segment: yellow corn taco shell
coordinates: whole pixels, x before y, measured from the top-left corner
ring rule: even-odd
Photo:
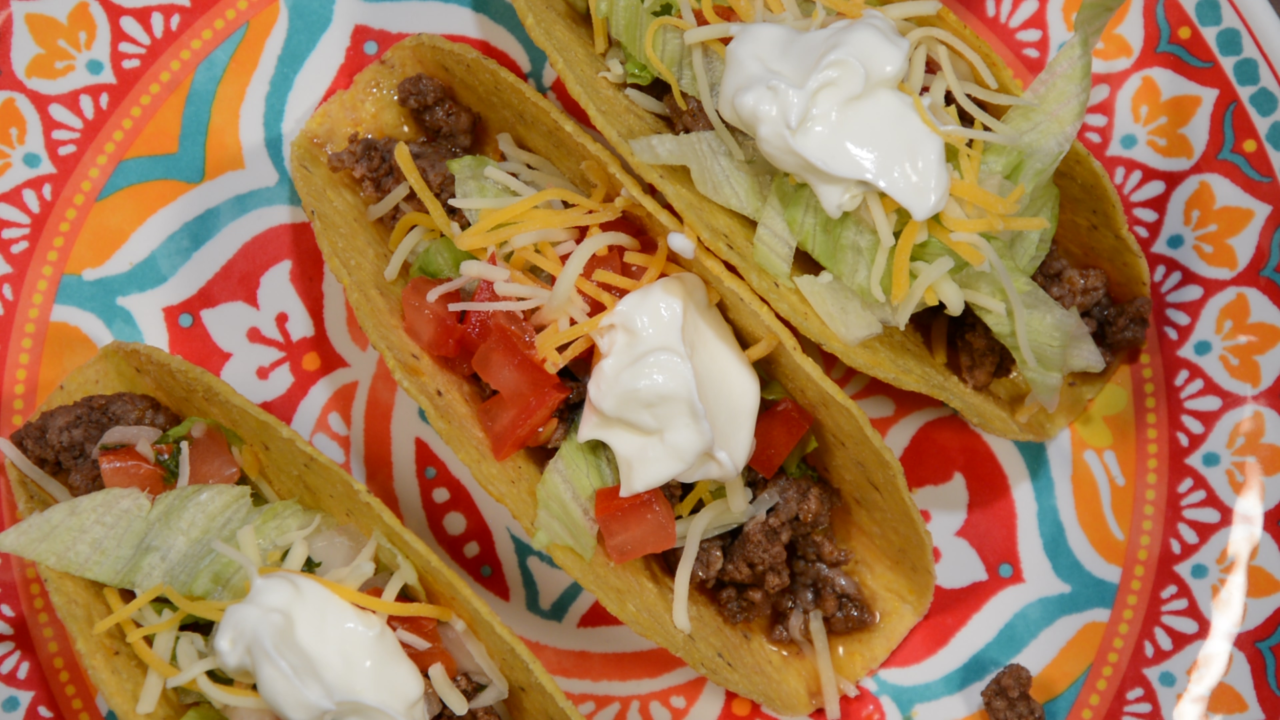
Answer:
[[[546,52],[554,69],[606,140],[639,175],[665,196],[672,208],[717,256],[733,268],[783,319],[851,367],[899,387],[934,397],[948,404],[978,428],[1011,439],[1046,441],[1079,415],[1120,364],[1117,360],[1101,373],[1078,373],[1066,377],[1058,407],[1051,413],[1039,407],[1032,413],[1022,411],[1028,390],[1025,383],[1011,379],[996,380],[986,391],[974,390],[932,355],[926,341],[913,329],[885,328],[882,334],[854,346],[843,342],[829,329],[795,287],[787,287],[753,262],[755,223],[699,194],[685,167],[650,165],[637,160],[628,141],[671,130],[667,121],[643,110],[623,94],[623,87],[597,75],[607,70],[603,58],[594,52],[591,21],[565,0],[512,0],[532,40]],[[1076,265],[1101,267],[1108,273],[1111,294],[1118,303],[1150,294],[1149,270],[1141,249],[1128,229],[1120,198],[1101,165],[1076,141],[1054,176],[1062,199],[1056,239],[1061,254]],[[1001,91],[1020,94],[1021,88],[999,56],[945,7],[936,18],[913,18],[913,22],[939,26],[956,34],[983,57],[999,82]]]
[[[524,450],[501,462],[495,460],[475,412],[482,399],[474,382],[449,371],[421,350],[402,329],[400,296],[405,280],[388,283],[382,275],[390,257],[387,229],[366,219],[366,203],[353,179],[328,171],[326,153],[344,148],[352,132],[400,137],[408,119],[394,99],[398,81],[421,72],[445,81],[457,99],[481,115],[484,133],[510,132],[519,146],[545,157],[580,187],[591,187],[583,163],[595,163],[609,172],[607,199],[628,191],[638,202],[627,215],[660,238],[681,226],[655,203],[603,148],[523,81],[467,47],[430,36],[416,36],[398,44],[316,112],[293,145],[293,177],[329,267],[343,284],[355,315],[401,386],[424,410],[432,424],[490,494],[508,507],[517,521],[532,535],[536,506],[535,491],[547,454]],[[931,542],[905,484],[900,466],[858,409],[802,351],[795,338],[759,299],[708,252],[700,248],[692,262],[670,256],[700,276],[722,297],[719,306],[745,346],[774,335],[780,343],[761,363],[815,417],[822,471],[846,502],[833,524],[839,541],[857,556],[846,570],[860,582],[880,621],[866,631],[831,637],[837,672],[853,681],[879,665],[924,613],[931,601],[934,581]],[[672,623],[672,577],[653,557],[613,566],[600,551],[588,562],[567,548],[551,546],[553,559],[631,628],[673,652],[716,683],[787,714],[808,713],[820,704],[820,684],[815,667],[797,652],[772,647],[758,629],[734,626],[723,620],[710,600],[697,591],[690,592],[691,635],[680,632]]]
[[[368,536],[378,531],[413,563],[429,600],[452,608],[483,643],[511,685],[506,704],[514,718],[577,718],[581,717],[529,650],[440,558],[409,530],[374,496],[282,422],[236,393],[229,385],[204,370],[150,346],[113,342],[75,371],[47,398],[40,411],[71,403],[88,395],[129,392],[151,395],[183,416],[197,416],[217,420],[244,438],[243,454],[255,456],[261,468],[255,478],[283,499],[296,499],[304,506],[326,512],[342,524],[353,524]],[[165,690],[156,712],[141,717],[134,709],[148,669],[126,642],[119,625],[100,635],[91,631],[97,621],[111,614],[100,584],[39,566],[51,600],[72,639],[82,665],[117,716],[123,719],[176,720],[185,712],[172,690]],[[5,463],[20,515],[25,517],[52,505],[50,497],[11,463]]]

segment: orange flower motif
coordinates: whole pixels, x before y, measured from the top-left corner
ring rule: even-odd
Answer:
[[[25,143],[27,128],[27,123],[15,98],[9,97],[0,102],[0,176],[6,174],[13,164],[13,151],[20,147]]]
[[[1226,448],[1232,459],[1227,469],[1227,478],[1233,490],[1239,494],[1246,483],[1261,483],[1264,478],[1280,473],[1280,446],[1263,442],[1266,430],[1266,421],[1261,411],[1255,410],[1252,414],[1242,420],[1233,427],[1228,437]]]
[[[1248,208],[1217,204],[1215,192],[1208,181],[1202,180],[1188,198],[1184,207],[1184,224],[1192,230],[1195,239],[1194,250],[1201,260],[1211,266],[1228,270],[1238,270],[1239,258],[1229,241],[1240,234],[1255,217],[1255,212]]]
[[[1275,348],[1280,342],[1280,328],[1264,322],[1251,322],[1251,307],[1247,296],[1241,293],[1224,305],[1218,314],[1215,325],[1215,331],[1222,341],[1223,353],[1220,357],[1224,368],[1230,377],[1256,388],[1262,384],[1262,370],[1257,358]]]
[[[1206,709],[1211,716],[1235,715],[1245,712],[1250,708],[1249,703],[1241,693],[1224,679],[1215,686],[1208,700]],[[1188,678],[1194,674],[1199,661],[1198,658],[1187,671]],[[1234,661],[1234,657],[1229,657],[1227,667],[1223,675],[1225,679]],[[1183,694],[1179,694],[1180,701]]]
[[[1129,13],[1132,0],[1126,0],[1115,13],[1102,32],[1098,45],[1094,47],[1093,58],[1102,61],[1120,60],[1134,57],[1134,51],[1132,46],[1119,29]],[[1064,22],[1069,32],[1074,32],[1074,26],[1075,18],[1079,10],[1082,0],[1065,0],[1062,10]]]
[[[1202,104],[1202,98],[1193,94],[1172,96],[1165,100],[1158,83],[1148,74],[1143,77],[1132,99],[1131,108],[1134,122],[1144,127],[1148,136],[1147,143],[1158,154],[1170,158],[1192,159],[1195,153],[1193,143],[1182,130],[1191,122]]]
[[[97,27],[88,2],[80,2],[72,8],[65,22],[47,15],[31,13],[26,16],[27,29],[34,41],[42,51],[31,59],[25,69],[27,77],[48,80],[56,80],[69,74],[75,70],[77,56],[92,48],[95,42]]]

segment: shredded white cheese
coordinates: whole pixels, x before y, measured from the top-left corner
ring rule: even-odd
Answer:
[[[534,319],[535,324],[546,325],[559,319],[562,313],[568,312],[572,315],[571,303],[573,298],[577,297],[574,286],[591,255],[602,248],[613,245],[620,245],[631,250],[638,250],[640,246],[639,242],[626,234],[618,232],[602,232],[591,237],[584,239],[568,258],[552,289],[551,295]]]
[[[915,17],[936,15],[943,5],[937,0],[906,0],[908,1],[886,4],[875,8],[888,18],[896,20],[903,20]]]
[[[880,196],[878,192],[865,193],[867,202],[880,243],[872,266],[870,278],[870,289],[876,300],[881,302],[885,301],[882,280],[887,264],[889,253],[896,241],[892,233],[892,226],[889,222]]]
[[[678,566],[674,583],[673,621],[677,628],[686,634],[690,633],[692,629],[688,608],[688,599],[693,568],[700,543],[706,530],[718,517],[729,510],[727,499],[718,499],[708,505],[694,517],[689,527],[682,555]]]
[[[285,557],[281,567],[288,570],[299,571],[303,568],[309,555],[309,542],[304,538],[299,538],[292,544]]]
[[[916,279],[912,283],[905,297],[895,310],[895,320],[899,329],[905,328],[907,322],[928,287],[954,267],[955,262],[950,256],[942,256],[929,265],[924,271],[918,274]]]
[[[428,670],[428,677],[436,693],[443,703],[458,717],[465,715],[469,710],[469,704],[467,699],[457,688],[449,677],[442,663],[436,662]]]
[[[989,295],[972,290],[966,289],[963,292],[966,303],[987,309],[996,314],[1007,314],[1007,307],[1005,303]]]
[[[492,264],[479,260],[465,260],[460,264],[459,271],[460,275],[494,282],[505,281],[510,278],[510,269]]]
[[[424,639],[401,628],[395,630],[395,636],[405,645],[419,651],[424,651],[432,647],[432,643]]]
[[[257,567],[262,567],[262,561],[257,542],[256,531],[253,524],[246,524],[237,531],[236,535],[237,543],[241,552],[248,559]]]
[[[448,293],[463,287],[473,279],[466,277],[460,277],[437,286],[429,291],[426,296],[426,302],[434,302],[442,296]]]
[[[579,233],[576,229],[546,228],[518,234],[511,238],[510,245],[512,250],[542,242],[560,243],[561,242],[575,240],[579,237]]]
[[[533,299],[545,299],[550,296],[550,290],[544,288],[528,285],[524,285],[511,282],[500,281],[494,283],[494,290],[499,296]]]
[[[492,311],[523,311],[539,307],[548,302],[545,296],[524,300],[477,302],[463,302],[451,303],[447,306],[448,310],[456,312],[465,311],[487,312]]]
[[[411,187],[407,181],[402,181],[399,185],[380,201],[368,207],[367,212],[367,219],[372,222],[380,218],[388,212],[400,202],[408,196],[411,191]]]
[[[57,502],[64,502],[71,499],[71,495],[67,488],[36,466],[14,445],[7,438],[0,438],[0,450],[21,472],[29,477]]]
[[[842,717],[839,702],[839,693],[828,640],[821,610],[815,609],[808,614],[810,634],[813,640],[815,656],[822,690],[826,717],[832,720],[838,720]]]
[[[452,198],[447,201],[450,206],[461,209],[471,209],[476,210],[504,208],[520,201],[521,197],[517,196],[511,196],[507,197],[487,198]]]
[[[486,707],[506,699],[509,692],[509,684],[482,644],[471,631],[463,620],[455,614],[448,624],[454,629],[470,653],[490,682],[488,687],[470,701],[470,705],[477,708]]]
[[[483,173],[485,177],[504,186],[522,196],[529,196],[536,194],[537,190],[514,177],[508,173],[494,166],[490,166],[485,168]]]
[[[153,712],[156,708],[161,694],[166,686],[164,677],[154,668],[148,667],[146,676],[134,711],[141,716]],[[178,629],[174,627],[156,634],[152,642],[152,650],[160,657],[166,659],[171,657],[177,637]],[[157,619],[162,622],[173,616],[173,610],[165,609]]]
[[[186,487],[190,481],[190,450],[189,443],[184,440],[179,443],[179,469],[176,483],[176,487]]]
[[[670,113],[664,103],[632,87],[628,87],[623,90],[625,95],[642,109],[653,114],[665,117],[669,117]]]
[[[417,226],[408,232],[394,251],[384,272],[384,279],[388,282],[394,281],[398,275],[403,264],[413,249],[418,245],[426,231],[426,226]]]

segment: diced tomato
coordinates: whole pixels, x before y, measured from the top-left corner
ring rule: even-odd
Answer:
[[[756,446],[749,465],[767,479],[773,476],[795,447],[807,433],[813,422],[813,416],[791,398],[784,398],[774,404],[759,415],[755,432]]]
[[[221,431],[215,427],[208,427],[200,438],[188,437],[190,457],[190,470],[189,483],[193,485],[202,484],[232,484],[238,481],[241,474],[241,468],[234,458],[227,440]]]
[[[597,270],[602,270],[616,274],[621,274],[622,268],[621,253],[617,247],[612,247],[602,256],[594,254],[590,257],[585,265],[582,276],[614,296],[620,298],[626,294],[626,290],[607,283],[597,283],[592,277]],[[605,306],[598,301],[583,294],[588,306],[588,316],[594,316],[605,310]]]
[[[126,447],[117,449],[100,451],[98,460],[105,487],[137,488],[153,495],[159,495],[167,489],[164,479],[165,475],[164,470],[156,464],[149,461],[134,447]]]
[[[417,344],[433,356],[444,358],[458,358],[462,350],[464,331],[460,321],[460,313],[447,310],[447,304],[462,301],[457,290],[445,294],[432,302],[426,301],[426,294],[444,281],[423,277],[411,279],[402,294],[402,308],[406,331]]]
[[[596,494],[596,518],[606,552],[613,563],[620,564],[646,555],[664,551],[675,546],[676,532],[673,508],[659,488],[629,497],[621,497],[619,485],[599,489]]]
[[[438,621],[432,618],[400,616],[391,615],[387,617],[387,622],[392,631],[402,630],[430,644],[427,649],[418,649],[401,640],[401,647],[424,675],[432,665],[438,662],[443,665],[450,678],[457,676],[457,665],[455,660],[445,647],[437,627]],[[382,598],[382,588],[371,588],[363,592],[373,597]]]
[[[522,331],[523,320],[516,322],[504,318],[492,324],[492,331],[473,359],[474,371],[498,393],[484,402],[478,410],[479,418],[497,460],[502,460],[528,444],[569,394],[568,388],[533,359],[531,353],[532,343]]]
[[[468,311],[463,322],[463,332],[462,345],[468,352],[473,353],[488,339],[493,321],[500,316],[511,321],[519,321],[523,319],[519,313],[508,311]],[[492,302],[504,299],[496,293],[491,282],[480,281],[472,298],[471,302]]]
[[[713,10],[718,17],[727,22],[735,23],[741,21],[736,12],[731,8],[726,6],[713,6]],[[693,11],[695,18],[697,26],[707,25],[708,23],[704,15],[701,10],[696,9]],[[728,42],[729,38],[725,38],[724,41]]]

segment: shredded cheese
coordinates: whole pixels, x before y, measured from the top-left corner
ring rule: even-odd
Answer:
[[[903,2],[896,2],[882,5],[877,8],[882,14],[891,19],[898,20],[904,20],[915,17],[936,15],[942,7],[942,3],[937,0],[908,0]]]
[[[998,84],[992,72],[983,59],[971,48],[951,32],[936,27],[919,27],[906,35],[906,40],[913,44],[924,38],[932,38],[942,42],[953,48],[962,55],[977,72],[988,88],[997,89]]]
[[[676,574],[673,591],[673,621],[677,628],[687,634],[691,632],[692,626],[689,618],[688,601],[692,571],[702,537],[710,525],[720,516],[728,511],[728,500],[720,499],[709,504],[692,519]]]
[[[1012,129],[981,109],[968,97],[956,75],[950,59],[950,54],[946,45],[938,45],[938,59],[944,76],[956,101],[976,119],[980,121],[993,130],[1001,134],[1014,135]]]
[[[116,588],[104,587],[103,591],[108,604],[113,610],[112,615],[96,624],[95,629],[116,616],[121,616],[105,626],[109,628],[116,624],[121,624],[126,633],[132,632],[137,626],[129,617],[133,611],[123,612],[128,609]],[[140,639],[130,644],[141,660],[148,666],[166,679],[178,674],[179,670],[157,655],[145,641]]]
[[[808,613],[810,634],[812,638],[823,696],[825,715],[831,720],[839,720],[841,716],[838,687],[831,657],[831,652],[821,610],[815,609]]]
[[[141,716],[152,712],[156,709],[160,697],[165,687],[165,677],[153,667],[148,666],[145,678],[134,711]],[[158,657],[167,658],[171,656],[177,637],[177,627],[158,633],[153,641],[152,649]],[[166,609],[160,617],[162,621],[174,616],[171,610]]]
[[[448,621],[454,617],[453,611],[441,606],[424,603],[391,602],[370,596],[354,589],[318,576],[299,572],[294,574],[302,575],[321,584],[342,599],[350,603],[374,612],[384,613],[389,616],[408,617],[426,617],[444,621]],[[264,575],[276,572],[292,572],[281,568],[263,567],[259,572]]]
[[[599,14],[597,0],[588,0],[588,7],[592,25],[594,50],[598,54],[604,54],[609,46],[608,33],[605,21]]]
[[[367,219],[371,222],[380,218],[388,212],[402,200],[407,197],[411,189],[407,181],[401,183],[384,198],[367,209]]]
[[[453,236],[452,225],[444,209],[421,175],[407,145],[403,141],[396,144],[394,155],[397,164],[409,183],[414,192],[426,207],[430,216],[438,229],[447,236]]]
[[[678,517],[684,517],[688,515],[697,504],[701,500],[707,497],[713,489],[714,481],[708,480],[697,481],[692,491],[674,508],[674,514]]]
[[[384,279],[389,282],[394,281],[412,250],[421,242],[426,230],[425,226],[420,225],[413,228],[399,244],[393,253],[383,274]]]
[[[665,117],[669,117],[670,113],[666,106],[659,100],[636,89],[631,87],[626,87],[623,91],[626,96],[643,109],[650,113]]]
[[[126,634],[125,641],[130,643],[148,636],[158,634],[165,631],[178,628],[182,621],[187,617],[187,613],[181,612],[175,614],[170,611],[166,611],[162,619],[158,622],[134,629]]]
[[[0,437],[0,450],[21,472],[29,477],[57,502],[64,502],[72,498],[68,489],[34,464],[14,445],[6,438]]]
[[[920,241],[921,237],[925,230],[925,225],[914,220],[909,220],[899,237],[893,253],[893,263],[891,289],[891,300],[896,305],[900,305],[909,293],[910,277],[910,255],[916,243]]]
[[[687,110],[688,106],[679,87],[678,82],[674,74],[659,58],[653,48],[653,42],[659,29],[665,25],[673,26],[682,31],[687,31],[693,28],[694,24],[678,18],[668,16],[655,19],[647,28],[644,40],[644,46],[646,57],[653,68],[671,87],[675,101],[682,110]]]
[[[929,264],[928,268],[917,274],[916,280],[912,282],[908,291],[903,299],[897,306],[895,318],[897,326],[901,329],[905,327],[916,307],[931,285],[940,277],[944,275],[954,267],[954,260],[948,256],[943,256]]]
[[[575,282],[582,272],[590,256],[598,250],[609,245],[620,245],[636,251],[640,246],[639,242],[626,234],[618,232],[603,232],[584,240],[573,252],[564,265],[564,269],[557,278],[550,297],[534,319],[534,323],[549,324],[556,321],[565,310],[573,293]]]
[[[779,343],[777,336],[770,335],[765,337],[745,350],[744,353],[748,360],[753,364],[766,356],[776,348]]]

